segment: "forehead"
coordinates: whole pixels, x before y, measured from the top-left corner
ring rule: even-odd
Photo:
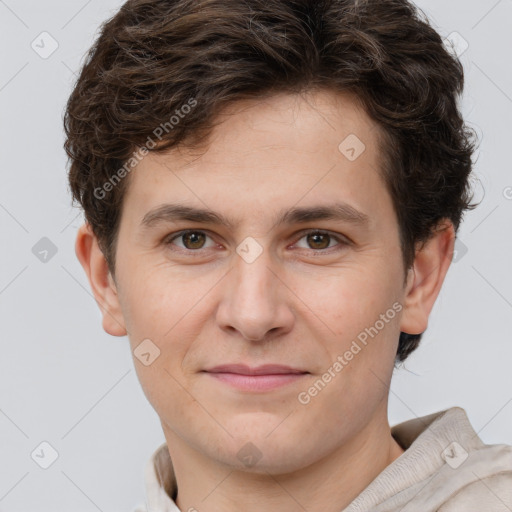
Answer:
[[[382,156],[379,144],[381,131],[352,96],[324,91],[299,95],[280,94],[260,99],[239,101],[228,106],[218,115],[206,149],[199,152],[180,147],[161,153],[150,152],[131,173],[124,204],[130,204],[130,213],[136,215],[140,224],[150,209],[179,200],[180,204],[221,211],[226,219],[266,212],[273,220],[284,207],[316,205],[323,203],[347,202],[360,211],[389,210],[390,201],[379,173]]]

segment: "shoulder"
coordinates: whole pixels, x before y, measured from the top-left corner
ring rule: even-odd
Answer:
[[[484,510],[495,512],[510,512],[512,509],[512,470],[481,478],[476,475],[477,479],[471,483],[461,488],[438,509],[438,512],[458,512],[463,510],[465,512],[480,512]]]

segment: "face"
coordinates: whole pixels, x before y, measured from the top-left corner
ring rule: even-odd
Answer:
[[[116,298],[119,304],[119,320],[128,332],[132,350],[148,352],[145,365],[135,356],[134,362],[143,390],[160,418],[169,445],[170,438],[228,466],[244,466],[244,453],[261,459],[253,471],[289,471],[303,467],[331,453],[387,417],[387,397],[400,330],[404,328],[405,298],[410,288],[404,278],[397,220],[389,194],[378,172],[381,162],[377,127],[349,96],[317,91],[306,96],[277,95],[267,99],[233,104],[223,113],[206,152],[193,154],[183,149],[146,156],[132,173],[123,206],[116,253]],[[281,375],[245,377],[231,373],[236,367],[212,371],[221,365],[245,365],[253,369],[265,365],[286,366]],[[199,216],[192,209],[209,210],[217,215]],[[177,205],[191,209],[188,215],[180,215]]]

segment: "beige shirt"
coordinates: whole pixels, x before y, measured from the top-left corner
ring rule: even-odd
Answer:
[[[482,442],[472,427],[463,408],[455,407],[401,423],[392,427],[391,432],[396,441],[404,448],[405,452],[382,471],[342,512],[512,512],[512,446],[503,444],[487,445]],[[151,456],[144,469],[146,492],[146,505],[137,507],[134,512],[182,512],[175,503],[177,487],[169,453],[164,442]]]

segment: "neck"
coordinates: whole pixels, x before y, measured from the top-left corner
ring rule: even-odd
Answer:
[[[255,512],[266,511],[293,512],[304,510],[311,512],[338,512],[348,506],[378,474],[402,454],[403,450],[393,438],[387,420],[375,428],[371,424],[327,456],[295,471],[284,474],[274,474],[269,471],[258,473],[243,471],[221,464],[197,451],[163,426],[176,477],[178,492],[175,502],[181,511],[224,512]]]

